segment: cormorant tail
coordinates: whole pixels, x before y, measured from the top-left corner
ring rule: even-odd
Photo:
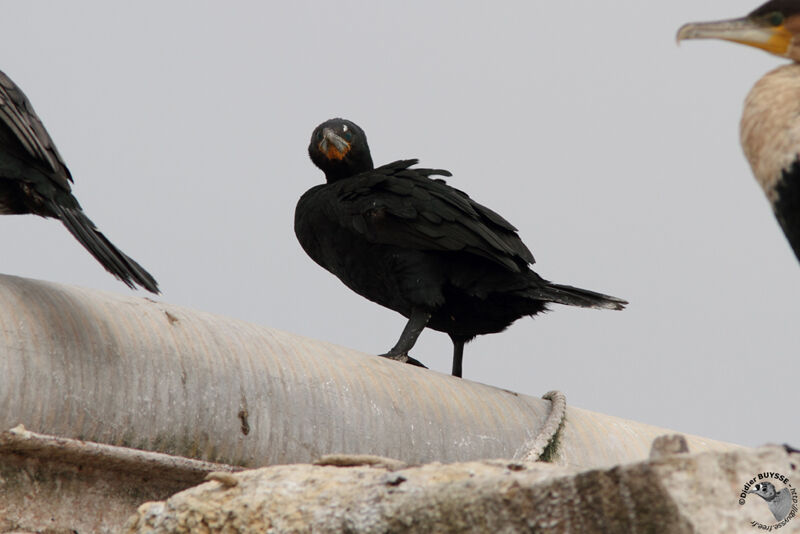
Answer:
[[[94,224],[83,212],[80,208],[73,208],[61,206],[53,202],[49,206],[74,237],[102,264],[105,269],[132,289],[137,284],[155,294],[159,293],[158,285],[155,279],[141,266],[114,246],[97,228]]]
[[[588,290],[565,285],[555,284],[549,284],[548,286],[540,289],[537,293],[542,294],[538,298],[552,302],[567,305],[591,308],[617,310],[623,310],[628,303],[626,300]]]

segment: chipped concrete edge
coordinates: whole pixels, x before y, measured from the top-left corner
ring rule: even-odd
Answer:
[[[0,433],[0,456],[12,454],[75,465],[89,463],[110,471],[156,476],[161,479],[168,479],[183,483],[200,483],[209,472],[234,472],[244,470],[242,467],[191,459],[160,453],[36,433],[26,430],[21,424],[14,428]]]

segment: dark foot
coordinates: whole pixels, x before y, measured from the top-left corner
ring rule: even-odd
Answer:
[[[407,359],[406,363],[415,366],[427,369],[427,366],[415,359],[407,355]]]
[[[379,356],[391,359],[396,361],[405,363],[419,367],[426,368],[428,367],[417,360],[411,357],[406,354],[394,354],[390,351],[389,353],[382,354]]]

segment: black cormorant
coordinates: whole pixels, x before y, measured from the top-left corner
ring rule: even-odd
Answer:
[[[448,333],[454,344],[452,375],[461,376],[464,344],[478,335],[501,332],[520,317],[544,312],[548,303],[621,310],[627,301],[587,290],[549,283],[529,268],[535,259],[507,220],[435,176],[451,176],[448,171],[414,167],[417,159],[401,160],[374,168],[364,131],[351,121],[334,118],[318,126],[313,132],[308,152],[313,162],[325,173],[326,182],[307,191],[298,202],[295,214],[295,232],[302,246],[312,259],[361,296],[395,311],[410,319],[396,345],[384,356],[404,362],[424,327]]]

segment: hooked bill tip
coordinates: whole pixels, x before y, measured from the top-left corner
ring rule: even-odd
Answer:
[[[676,45],[680,45],[681,41],[687,38],[687,34],[689,29],[688,24],[684,24],[684,25],[680,27],[676,35]]]
[[[770,37],[772,29],[764,26],[763,22],[746,17],[741,18],[704,22],[693,22],[687,23],[680,27],[677,33],[676,38],[679,43],[684,40],[693,39],[716,39],[759,42]]]
[[[698,32],[699,24],[697,23],[686,23],[679,28],[676,37],[676,43],[680,46],[681,41],[701,37],[699,30]]]

